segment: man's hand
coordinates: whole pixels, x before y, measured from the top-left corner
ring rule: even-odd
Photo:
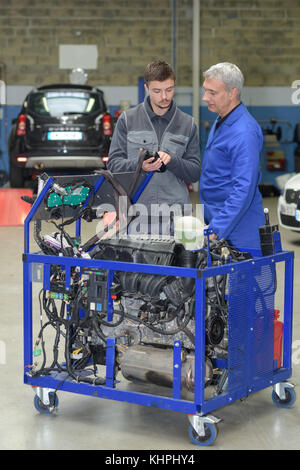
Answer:
[[[161,160],[161,162],[162,162],[166,165],[171,161],[171,157],[168,153],[160,151],[159,150],[158,154]]]
[[[151,157],[143,162],[142,169],[146,172],[154,172],[160,169],[162,162],[160,158],[156,160],[155,161],[154,157]]]
[[[212,240],[216,240],[218,237],[218,235],[214,233],[213,233],[209,235],[209,239]]]
[[[156,153],[158,153],[159,157],[156,161],[153,156],[143,162],[142,168],[145,172],[158,171],[161,167],[161,166],[163,162],[166,166],[171,160],[171,156],[165,152],[160,151]]]

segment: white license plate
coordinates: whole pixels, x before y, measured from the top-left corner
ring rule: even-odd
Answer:
[[[75,141],[82,140],[83,137],[82,132],[78,131],[68,132],[69,131],[62,132],[64,131],[60,131],[54,132],[56,131],[50,131],[52,132],[48,132],[47,136],[48,140],[56,141],[59,140],[68,140]]]

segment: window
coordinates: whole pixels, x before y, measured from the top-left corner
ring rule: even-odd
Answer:
[[[38,92],[32,95],[29,102],[29,109],[35,113],[40,115],[56,117],[71,114],[87,114],[102,111],[99,98],[96,93],[92,93],[79,91],[65,90],[60,90],[54,91]]]

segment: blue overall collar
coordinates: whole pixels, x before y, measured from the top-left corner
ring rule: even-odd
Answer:
[[[223,126],[231,126],[235,121],[239,119],[241,115],[245,112],[245,107],[242,101],[239,105],[234,108],[231,112],[227,114],[227,116],[222,125]],[[211,129],[206,146],[206,148],[208,148],[216,136],[216,127],[218,120],[219,119],[216,119]]]
[[[229,119],[229,118],[237,109],[238,108],[242,105],[242,102],[241,102],[233,108],[229,113],[222,117],[220,116],[218,116],[216,123],[215,130],[224,122]]]

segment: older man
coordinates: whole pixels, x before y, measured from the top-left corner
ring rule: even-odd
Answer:
[[[255,120],[249,113],[241,100],[241,93],[244,81],[243,74],[236,65],[225,62],[210,67],[204,74],[204,79],[203,87],[205,92],[203,99],[208,105],[209,110],[218,114],[209,135],[202,163],[202,171],[200,181],[200,199],[204,207],[204,218],[209,227],[213,232],[212,238],[224,238],[233,246],[242,250],[247,250],[254,254],[260,254],[260,243],[258,227],[264,224],[264,215],[261,195],[258,187],[260,180],[259,162],[263,139],[261,128]]]

